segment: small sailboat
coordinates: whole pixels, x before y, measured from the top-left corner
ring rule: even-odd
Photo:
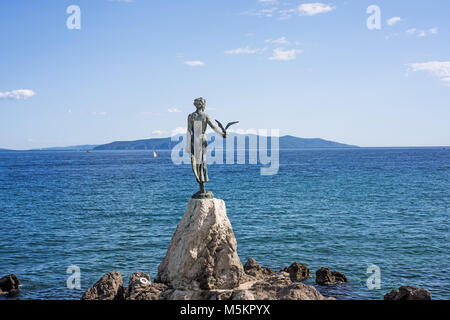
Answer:
[[[153,151],[153,157],[155,158],[159,158],[160,157],[160,153],[159,155],[154,149]]]

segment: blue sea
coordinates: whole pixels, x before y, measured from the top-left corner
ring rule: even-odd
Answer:
[[[225,200],[228,215],[238,242],[238,252],[243,263],[251,256],[264,266],[279,270],[296,261],[307,264],[313,277],[305,282],[314,285],[314,272],[323,266],[342,272],[349,278],[349,283],[341,286],[316,287],[325,295],[343,299],[382,299],[385,293],[402,285],[423,287],[431,291],[434,299],[450,299],[449,236],[450,180],[450,148],[363,148],[359,149],[313,149],[281,151],[279,173],[272,176],[261,176],[259,165],[209,165],[210,183],[206,185],[217,197]],[[189,198],[198,188],[189,165],[173,165],[169,151],[163,152],[160,158],[153,158],[152,151],[95,151],[91,153],[71,151],[0,152],[0,276],[15,273],[21,281],[21,299],[77,299],[105,273],[111,270],[121,270],[126,284],[131,273],[138,271],[148,272],[154,278],[174,231],[184,212]],[[67,267],[77,265],[81,271],[81,289],[68,289],[66,283],[68,276]],[[379,266],[382,288],[369,290],[365,282],[372,274],[366,270],[371,265]]]

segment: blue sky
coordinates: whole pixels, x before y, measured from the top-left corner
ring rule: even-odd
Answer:
[[[133,0],[10,1],[0,1],[1,64],[0,79],[0,148],[25,149],[83,144],[93,144],[167,136],[186,127],[186,115],[193,111],[192,99],[202,96],[207,100],[207,113],[223,122],[240,120],[239,130],[278,128],[281,135],[288,134],[307,138],[316,137],[363,146],[421,146],[450,145],[450,42],[449,1],[368,1],[360,0],[331,2],[268,0]],[[379,6],[381,14],[381,30],[368,30],[366,21],[370,15],[365,12],[370,4]],[[69,5],[78,5],[81,10],[81,30],[66,28]]]

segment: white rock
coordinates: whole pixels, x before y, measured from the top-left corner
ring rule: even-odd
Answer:
[[[237,243],[229,220],[226,214],[226,209],[224,201],[219,199],[190,199],[186,211],[173,236],[165,257],[159,267],[155,282],[162,282],[174,288],[205,289],[231,289],[237,287],[243,272],[243,267],[237,253]]]

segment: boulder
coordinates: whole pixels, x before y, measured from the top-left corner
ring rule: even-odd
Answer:
[[[275,271],[269,268],[267,268],[260,266],[258,262],[254,259],[253,258],[249,258],[244,266],[244,271],[246,274],[259,279],[262,279],[275,275]]]
[[[155,282],[165,284],[173,288],[195,290],[231,289],[237,287],[243,272],[243,267],[237,253],[237,243],[229,220],[226,214],[226,209],[224,201],[219,199],[190,199],[184,215],[177,227],[165,256],[158,268],[158,272]]]
[[[19,287],[20,282],[16,275],[12,274],[8,275],[1,278],[0,279],[0,294],[5,296],[8,297],[13,297],[17,296],[20,292]]]
[[[335,271],[330,271],[330,269],[326,267],[323,267],[316,271],[316,283],[320,285],[328,285],[341,284],[349,281],[347,278],[343,273]]]
[[[126,300],[159,300],[162,292],[167,289],[166,285],[158,283],[151,283],[151,279],[149,274],[141,272],[136,272],[131,275],[130,278],[128,287],[125,291],[124,295]]]
[[[295,262],[288,267],[283,270],[289,274],[292,281],[302,281],[305,279],[310,277],[310,271],[306,265],[299,263]]]
[[[332,271],[332,276],[334,276],[335,282],[336,283],[344,283],[348,282],[348,280],[346,276],[343,273],[335,271]]]
[[[250,287],[249,292],[253,295],[256,300],[328,300],[334,298],[327,298],[320,294],[320,293],[315,287],[299,282],[293,282],[289,279],[282,277],[276,277],[263,281],[259,281],[255,283]]]
[[[106,274],[98,281],[94,285],[94,286],[86,291],[82,296],[82,300],[120,300],[124,298],[124,293],[122,275],[120,271],[111,271]]]
[[[427,290],[423,288],[419,288],[411,286],[402,286],[397,290],[395,290],[395,289],[388,293],[384,296],[384,300],[431,300],[432,298],[430,291]]]

